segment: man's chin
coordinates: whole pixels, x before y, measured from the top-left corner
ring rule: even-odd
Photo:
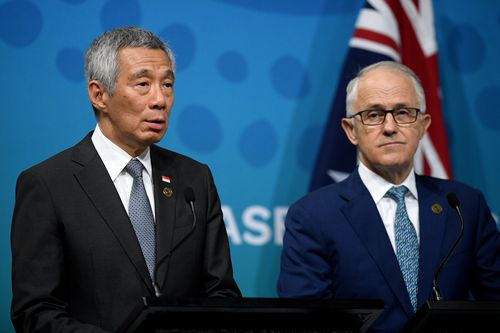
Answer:
[[[154,143],[156,143],[162,140],[166,132],[167,131],[159,131],[161,132],[153,131],[147,131],[149,132],[145,133],[143,142],[146,144],[150,145]]]
[[[387,161],[386,163],[382,163],[382,166],[386,171],[397,174],[397,173],[406,172],[411,166],[411,164],[400,160],[396,161]]]

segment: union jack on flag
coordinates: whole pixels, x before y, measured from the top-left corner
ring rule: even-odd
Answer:
[[[432,116],[432,123],[428,132],[422,140],[414,159],[415,171],[420,174],[426,174],[441,178],[451,178],[448,147],[443,118],[441,112],[437,49],[433,18],[432,0],[367,0],[357,19],[354,33],[349,42],[349,49],[338,85],[337,91],[329,118],[325,128],[310,185],[310,191],[333,182],[339,182],[348,176],[357,166],[357,149],[349,142],[340,125],[346,111],[345,101],[347,84],[357,73],[362,68],[378,61],[389,60],[401,62],[413,70],[421,79],[426,98],[426,111]]]

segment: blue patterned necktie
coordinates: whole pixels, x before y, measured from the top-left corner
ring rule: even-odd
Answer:
[[[146,193],[143,181],[142,174],[144,167],[140,161],[132,158],[125,168],[125,171],[131,175],[134,178],[129,202],[129,216],[133,226],[149,271],[151,277],[153,278],[155,267],[156,256],[155,245],[155,223],[150,203]]]
[[[408,216],[405,201],[405,196],[409,189],[404,186],[397,187],[392,187],[386,194],[397,203],[397,208],[395,216],[395,228],[396,254],[399,264],[410,298],[413,309],[415,312],[417,307],[418,279],[419,257],[419,247],[417,235],[413,225]]]

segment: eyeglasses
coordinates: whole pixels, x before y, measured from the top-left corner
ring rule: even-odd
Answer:
[[[407,124],[414,123],[417,119],[420,109],[416,108],[404,107],[393,109],[392,110],[374,109],[360,111],[355,114],[347,117],[351,119],[359,115],[363,124],[370,126],[374,126],[382,124],[385,120],[388,113],[391,113],[394,119],[397,124]]]

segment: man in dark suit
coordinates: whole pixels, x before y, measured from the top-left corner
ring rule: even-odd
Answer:
[[[18,179],[11,235],[13,285],[12,318],[15,329],[20,332],[92,332],[115,331],[144,296],[164,295],[174,298],[199,297],[237,297],[242,296],[233,277],[228,241],[217,191],[209,167],[189,158],[156,146],[165,134],[174,97],[175,62],[173,53],[159,38],[149,31],[131,27],[125,27],[110,31],[97,38],[86,53],[86,73],[90,100],[97,118],[97,127],[76,145],[23,172]]]
[[[409,68],[394,62],[381,62],[363,69],[349,84],[347,90],[347,116],[342,121],[342,126],[349,140],[358,147],[359,166],[346,180],[322,188],[307,195],[290,207],[285,224],[286,228],[277,290],[281,297],[310,297],[332,299],[380,299],[384,301],[384,310],[372,327],[372,332],[398,332],[421,305],[432,297],[433,278],[441,262],[459,235],[460,223],[458,215],[447,202],[447,193],[455,193],[461,202],[460,206],[465,225],[464,236],[440,275],[438,282],[443,298],[450,300],[465,300],[472,296],[479,300],[500,300],[500,237],[491,213],[482,194],[478,191],[460,183],[415,174],[413,161],[418,145],[431,123],[430,115],[426,114],[424,93],[418,78]]]

